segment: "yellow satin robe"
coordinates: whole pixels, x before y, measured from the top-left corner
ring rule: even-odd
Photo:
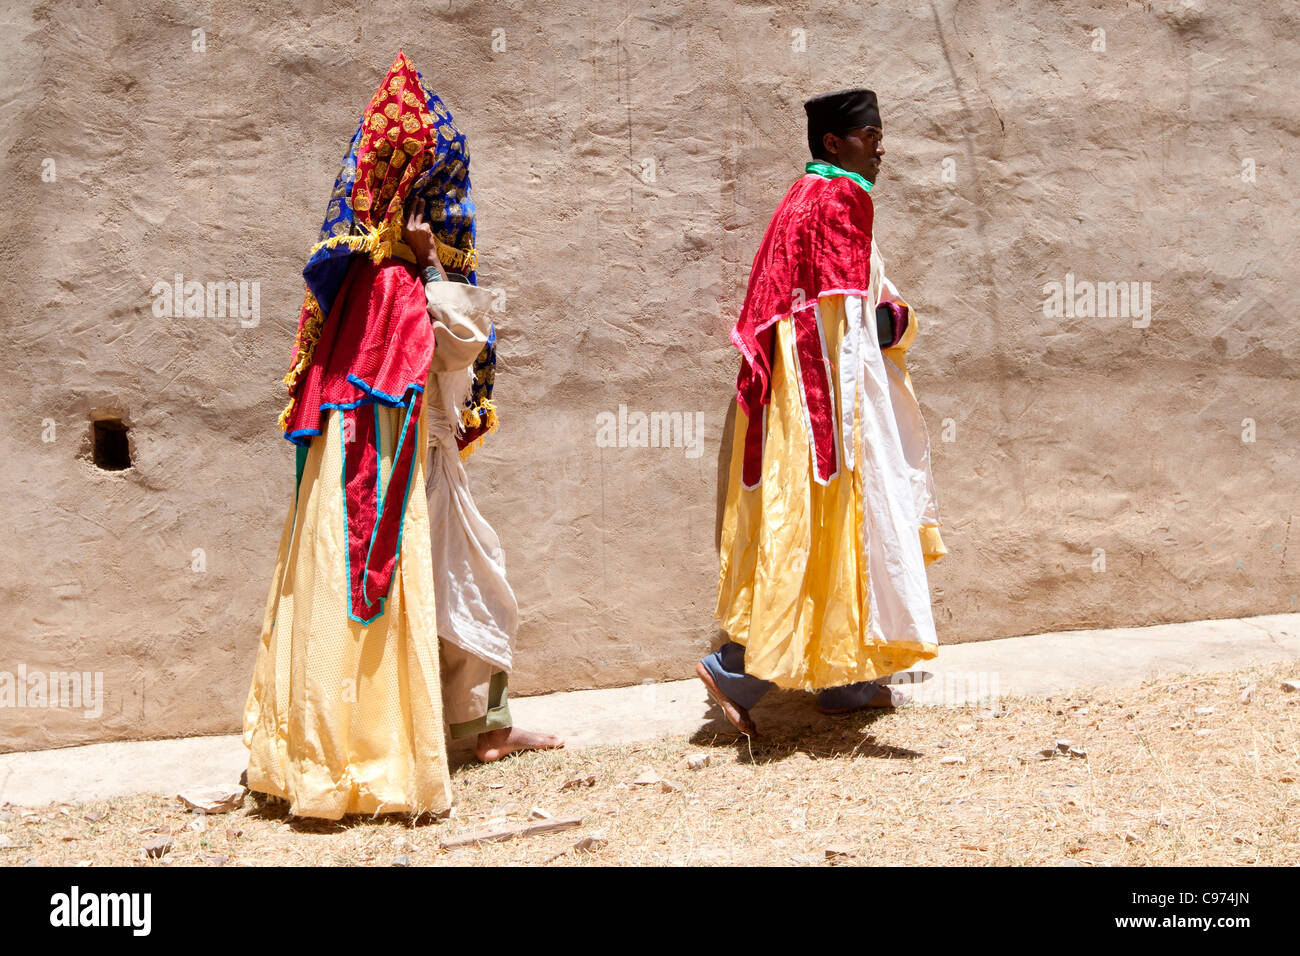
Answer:
[[[416,453],[401,537],[399,564],[383,614],[367,626],[349,618],[339,411],[328,411],[321,436],[312,439],[297,498],[284,526],[244,721],[244,741],[250,751],[249,788],[289,800],[293,815],[330,819],[356,814],[439,812],[451,806],[452,794],[445,749],[429,524],[425,494],[425,454]],[[379,407],[380,474],[387,483],[404,410]],[[426,420],[421,414],[416,449],[426,448]]]
[[[742,484],[743,451],[748,417],[738,408],[720,545],[721,563],[717,616],[731,640],[746,646],[745,672],[787,688],[817,690],[880,678],[937,655],[936,643],[873,640],[869,632],[868,568],[864,552],[862,466],[841,471],[824,486],[813,479],[809,441],[795,365],[792,319],[787,316],[777,323],[761,482],[752,490]],[[846,325],[844,295],[821,298],[820,306],[832,380],[837,380],[840,348]],[[936,522],[917,526],[926,566],[946,553]],[[909,394],[912,386],[906,374],[905,353],[917,334],[914,316],[901,343],[883,353],[903,374]],[[842,446],[841,411],[836,402],[836,442]]]

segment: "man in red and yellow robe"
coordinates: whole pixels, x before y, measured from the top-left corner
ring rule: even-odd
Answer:
[[[748,711],[771,686],[820,691],[819,708],[832,713],[902,702],[882,679],[938,653],[925,567],[944,553],[929,463],[929,441],[904,360],[917,332],[916,316],[888,280],[873,238],[874,208],[869,194],[884,154],[878,106],[871,90],[847,90],[807,102],[812,160],[777,208],[755,258],[743,310],[730,338],[743,355],[737,386],[738,412],[722,529],[718,616],[731,641],[698,663],[696,671],[733,725],[749,735],[755,731]]]

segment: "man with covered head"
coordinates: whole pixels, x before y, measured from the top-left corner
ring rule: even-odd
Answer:
[[[477,288],[474,209],[470,196],[467,146],[445,106],[400,52],[360,119],[337,176],[320,233],[302,273],[306,284],[280,429],[297,450],[295,488],[285,521],[244,718],[244,741],[250,751],[247,784],[255,792],[288,800],[292,815],[331,819],[353,814],[442,812],[452,801],[443,719],[454,737],[473,736],[479,758],[491,761],[515,750],[560,746],[558,738],[513,729],[505,694],[517,614],[499,542],[474,505],[461,462],[495,425],[492,391],[495,345],[490,294]]]
[[[938,653],[925,567],[943,554],[925,427],[904,360],[917,332],[917,317],[887,278],[875,243],[872,192],[885,154],[877,96],[871,90],[851,89],[815,97],[805,103],[812,160],[778,206],[755,257],[742,310],[730,338],[742,355],[737,387],[738,407],[722,526],[718,616],[729,641],[697,664],[696,672],[730,723],[747,736],[757,732],[749,711],[773,685],[818,692],[817,709],[833,714],[900,705],[908,698],[888,677]]]

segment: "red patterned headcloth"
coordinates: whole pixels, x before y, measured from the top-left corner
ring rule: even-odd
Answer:
[[[289,388],[290,400],[280,417],[280,427],[291,441],[301,444],[286,431],[294,410],[298,382],[312,363],[315,346],[353,255],[366,254],[375,264],[383,261],[401,239],[405,202],[423,175],[438,163],[438,125],[417,73],[401,51],[367,106],[329,202],[320,240],[313,248],[303,274],[307,286],[299,318],[294,360],[283,381]]]
[[[403,53],[399,52],[390,70],[369,103],[362,120],[362,138],[358,149],[356,179],[352,189],[351,202],[357,224],[370,229],[400,232],[404,203],[413,185],[432,160],[437,149],[436,119],[428,112],[417,73]]]

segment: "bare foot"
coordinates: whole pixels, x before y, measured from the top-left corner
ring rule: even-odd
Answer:
[[[556,735],[532,732],[512,727],[485,732],[478,735],[476,746],[476,756],[482,762],[494,762],[512,753],[530,750],[562,749],[566,743]]]
[[[757,735],[756,727],[747,710],[741,707],[725,696],[717,686],[712,676],[702,662],[697,662],[696,669],[697,676],[705,685],[710,696],[719,707],[728,721],[741,733],[752,738]]]

